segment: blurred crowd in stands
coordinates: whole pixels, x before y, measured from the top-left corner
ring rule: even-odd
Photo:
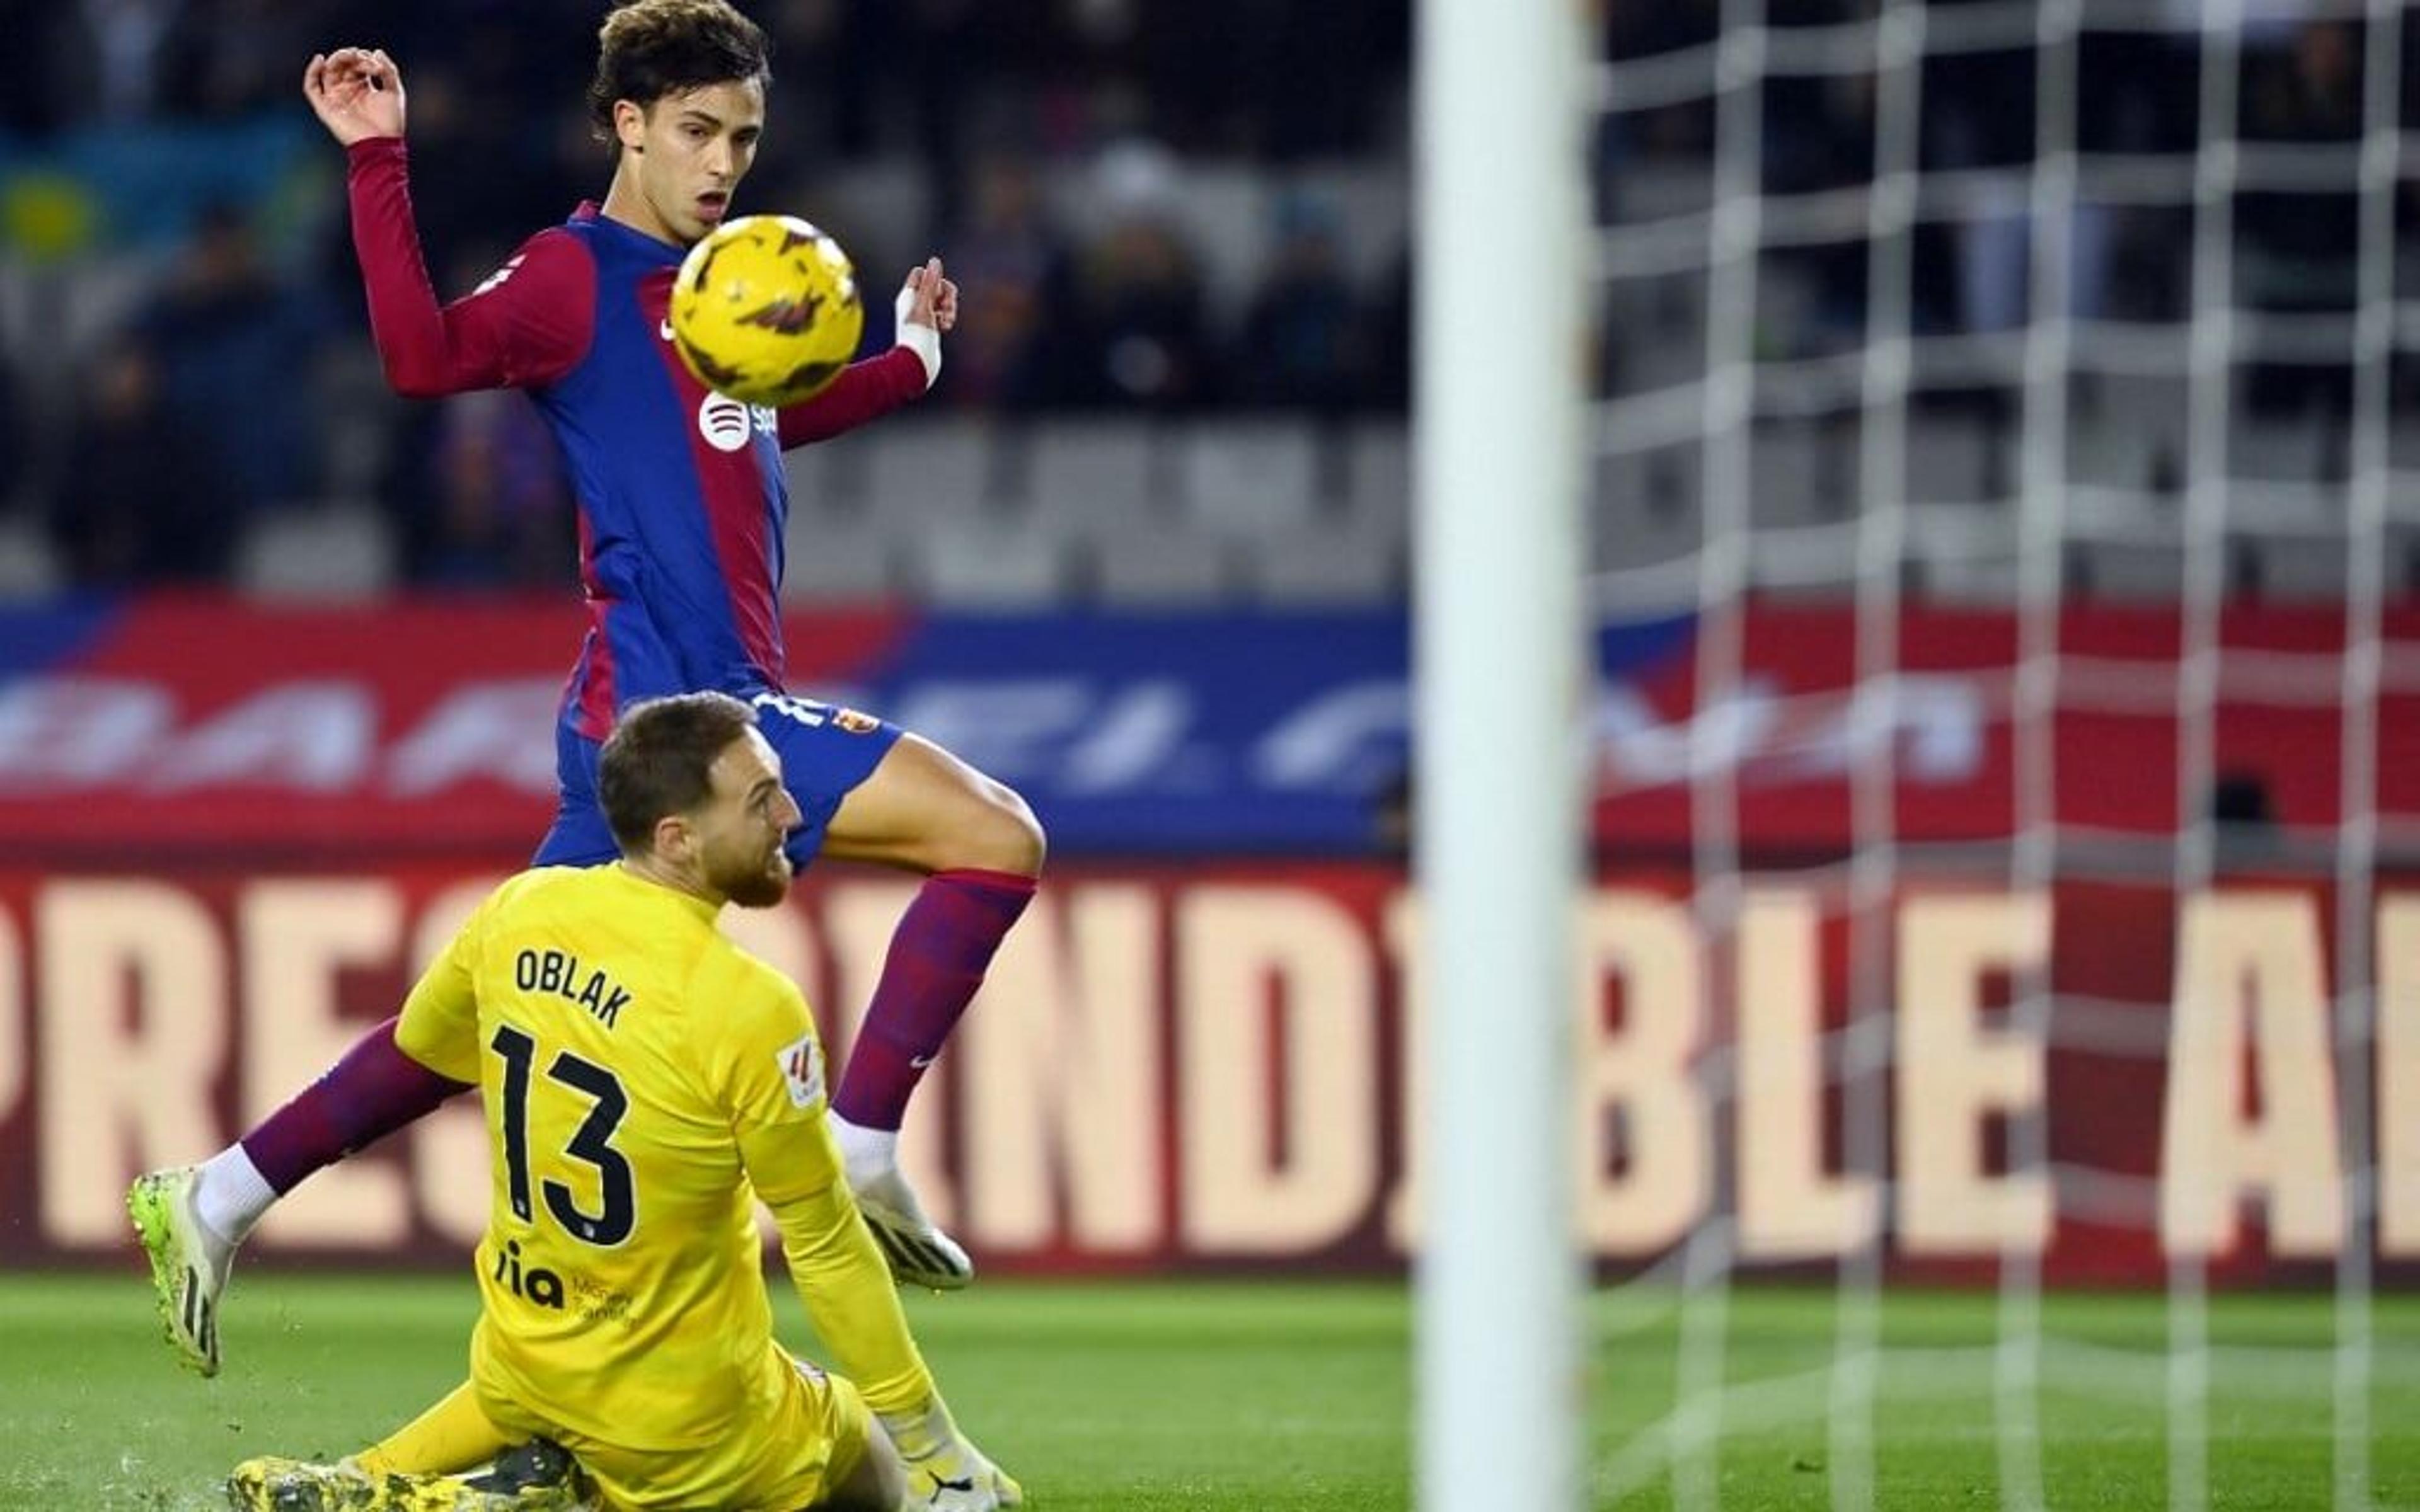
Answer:
[[[345,0],[90,0],[16,12],[0,56],[0,183],[17,191],[0,210],[0,263],[37,268],[36,308],[134,237],[81,209],[45,269],[27,171],[93,139],[153,141],[271,118],[302,129],[284,148],[294,167],[248,194],[156,209],[182,219],[105,333],[59,372],[43,340],[0,342],[0,498],[31,496],[48,508],[72,576],[91,583],[213,575],[224,567],[231,521],[365,482],[395,505],[415,577],[432,581],[563,580],[566,517],[549,440],[519,398],[413,407],[381,399],[361,373],[366,340],[334,147],[318,134],[298,90],[310,54],[349,42],[385,47],[405,74],[418,220],[442,295],[464,293],[532,233],[604,192],[613,161],[582,111],[602,0],[431,0],[408,8]],[[1314,410],[1336,415],[1400,410],[1406,402],[1408,294],[1403,218],[1409,13],[1400,0],[1245,0],[1210,8],[1132,0],[772,0],[746,6],[775,39],[769,129],[742,205],[819,218],[855,252],[879,324],[904,270],[932,249],[945,255],[970,312],[934,405],[989,412]],[[1249,261],[1206,268],[1187,172],[1197,162],[1249,186]],[[396,425],[378,477],[354,481],[329,453],[365,409]],[[1387,246],[1358,245],[1337,183],[1377,190]],[[27,406],[65,385],[73,403]]]
[[[387,48],[407,81],[419,222],[442,294],[467,291],[524,236],[602,193],[611,164],[580,109],[604,0],[76,0],[14,9],[0,58],[0,273],[19,273],[18,312],[70,307],[121,239],[153,244],[97,340],[0,339],[0,494],[47,509],[71,577],[97,583],[214,575],[247,513],[334,497],[375,496],[393,511],[417,580],[562,582],[569,524],[548,439],[518,398],[405,406],[379,392],[343,211],[339,159],[298,97],[307,56],[346,42]],[[1407,0],[761,0],[748,6],[776,39],[770,131],[742,207],[808,213],[839,233],[877,291],[930,249],[945,255],[969,311],[934,406],[986,415],[1284,413],[1400,416],[1409,391],[1409,12]],[[2072,312],[2081,317],[2173,323],[2187,315],[2194,280],[2190,157],[2203,132],[2197,5],[2169,0],[2177,31],[2087,30],[2077,55],[2076,145],[2086,153],[2186,164],[2185,194],[2076,203]],[[2362,133],[2363,39],[2359,23],[2288,0],[2252,0],[2235,126],[2248,141],[2351,144]],[[2305,191],[2245,190],[2234,199],[2236,299],[2260,310],[2350,312],[2357,285],[2356,178],[2320,174]],[[2013,331],[2027,322],[2028,206],[2017,177],[1958,215],[1925,215],[1915,232],[1914,333]],[[2024,169],[2037,159],[2037,52],[2019,41],[1932,55],[1921,72],[1917,168]],[[1785,196],[1867,184],[1875,168],[1876,74],[1855,67],[1768,80],[1762,97],[1761,190]],[[225,197],[164,184],[140,230],[50,195],[42,170],[76,144],[136,141],[136,162],[161,143],[270,123],[274,146],[224,149],[284,167]],[[1866,339],[1869,245],[1856,228],[1765,254],[1806,298],[1760,309],[1759,353],[1789,357],[1851,349]],[[1703,93],[1648,109],[1609,108],[1595,139],[1600,217],[1614,224],[1657,213],[1639,197],[1661,177],[1708,180],[1717,105]],[[1608,6],[1605,55],[1615,63],[1680,55],[1718,37],[1720,0]],[[2254,366],[2247,403],[2340,415],[2351,401],[2343,361]],[[1625,364],[1687,339],[1607,313],[1603,390],[1641,388]],[[1874,15],[1874,0],[1765,0],[1772,26],[1813,32]],[[1503,290],[1508,350],[1473,360],[1516,360],[1528,290]],[[2403,127],[2420,126],[2419,55],[2404,60]],[[1933,0],[1935,27],[1991,1]],[[2420,203],[2405,179],[2398,212],[2406,247]]]
[[[2351,8],[2318,0],[2247,0],[2230,43],[2241,63],[2230,87],[2205,100],[2202,59],[2222,54],[2205,34],[2202,0],[2172,0],[2112,9],[2099,26],[2087,5],[2070,64],[2044,58],[2024,9],[2000,0],[1928,0],[1928,56],[1914,84],[1916,147],[1903,165],[1939,179],[1971,172],[1977,193],[1962,214],[1920,208],[1915,235],[1913,323],[1916,333],[2009,331],[2028,320],[2029,169],[2061,138],[2088,163],[2138,170],[2133,178],[2084,177],[2071,206],[2071,314],[2077,318],[2166,323],[2186,319],[2192,297],[2196,150],[2206,139],[2229,132],[2248,147],[2345,147],[2342,159],[2310,164],[2306,187],[2240,183],[2229,203],[2234,302],[2252,311],[2350,312],[2361,247],[2356,149],[2365,134],[2366,35]],[[1878,76],[1869,66],[1769,78],[1761,94],[1761,189],[1768,195],[1804,195],[1871,183],[1877,165]],[[1625,115],[1617,97],[1601,142],[1600,215],[1624,219],[1624,190],[1643,165],[1704,162],[1715,147],[1716,106],[1706,95]],[[1775,343],[1793,356],[1866,339],[1868,239],[1857,227],[1767,255],[1799,270],[1821,293],[1807,321]],[[1607,55],[1618,63],[1673,56],[1715,43],[1726,9],[1721,0],[1611,7]],[[1873,0],[1763,0],[1760,8],[1778,38],[1807,37],[1877,14]],[[2251,395],[2255,408],[2274,411],[2324,389],[2327,403],[2346,404],[2342,367],[2321,363],[2307,374],[2262,373]],[[2402,25],[2398,127],[2420,130],[2420,26]],[[2397,241],[2420,250],[2420,181],[2405,173],[2396,198]],[[2071,67],[2071,100],[2053,139],[2041,134],[2038,91]],[[2231,101],[2233,117],[2219,127],[2204,115]]]

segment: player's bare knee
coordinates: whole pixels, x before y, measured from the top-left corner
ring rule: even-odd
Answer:
[[[837,859],[873,862],[928,873],[954,870],[981,870],[1038,877],[1047,853],[1043,828],[1024,798],[1017,792],[913,733],[903,734],[869,779],[845,797],[826,829],[824,854]]]
[[[973,853],[962,865],[1028,876],[1039,876],[1047,855],[1047,838],[1042,825],[1021,795],[1001,783],[986,781],[982,822],[971,826],[964,841]]]
[[[985,775],[969,771],[971,782],[960,790],[959,800],[936,814],[936,821],[927,830],[923,858],[929,871],[979,870],[1038,877],[1047,850],[1045,832],[1027,801],[1016,791]]]

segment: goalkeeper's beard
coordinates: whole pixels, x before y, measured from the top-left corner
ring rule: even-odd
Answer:
[[[766,908],[777,905],[785,898],[792,880],[793,869],[786,856],[776,847],[770,857],[725,869],[710,866],[707,880],[710,886],[730,903],[744,908]]]

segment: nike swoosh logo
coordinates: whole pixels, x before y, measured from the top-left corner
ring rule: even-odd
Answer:
[[[659,329],[660,339],[669,342],[675,339],[675,332],[669,318],[665,318],[661,322]]]
[[[919,1055],[910,1057],[909,1063],[912,1069],[921,1070],[926,1069],[935,1063],[937,1057]]]

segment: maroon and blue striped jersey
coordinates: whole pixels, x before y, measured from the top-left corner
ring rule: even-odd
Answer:
[[[580,568],[590,622],[563,704],[566,733],[599,741],[620,707],[639,698],[711,688],[744,696],[783,691],[784,652],[779,610],[788,500],[781,452],[846,431],[921,396],[928,383],[923,362],[906,347],[854,363],[815,398],[781,409],[751,409],[705,388],[675,351],[666,310],[671,283],[685,252],[582,206],[566,224],[538,232],[474,292],[441,308],[425,268],[410,199],[404,142],[381,137],[350,147],[349,187],[354,238],[367,289],[373,332],[391,385],[407,395],[427,397],[494,387],[520,387],[538,404],[559,445],[579,509]]]

